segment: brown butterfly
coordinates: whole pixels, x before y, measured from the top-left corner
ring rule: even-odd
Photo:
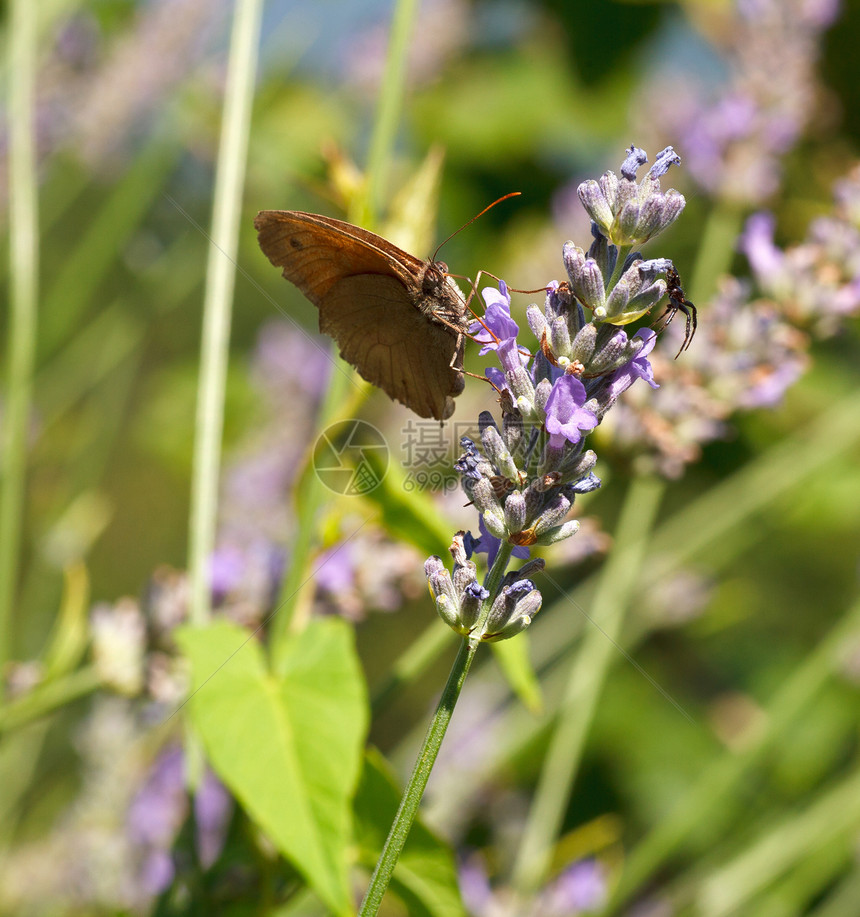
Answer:
[[[454,412],[454,398],[464,390],[463,341],[468,326],[466,301],[442,262],[418,259],[372,232],[330,217],[297,211],[261,211],[255,219],[260,247],[269,260],[319,309],[319,330],[335,339],[342,357],[356,368],[362,377],[421,416],[444,420]]]

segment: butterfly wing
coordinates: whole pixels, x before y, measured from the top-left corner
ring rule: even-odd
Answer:
[[[337,219],[298,211],[261,211],[254,220],[260,246],[273,265],[281,267],[283,276],[301,290],[309,300],[318,307],[334,283],[343,276],[367,273],[395,274],[406,281],[421,268],[422,262],[376,234]]]
[[[343,278],[333,286],[320,310],[320,330],[334,338],[340,348],[342,357],[356,367],[363,377],[421,416],[445,420],[454,412],[454,398],[463,390],[464,380],[462,372],[463,338],[450,329],[431,320],[414,307],[404,286],[396,278],[386,275],[361,274]]]
[[[273,264],[282,268],[283,276],[298,287],[320,311],[320,331],[333,337],[343,356],[367,380],[420,415],[443,420],[454,412],[454,397],[463,390],[462,359],[462,336],[424,313],[416,304],[416,282],[424,263],[375,234],[339,220],[295,211],[262,211],[255,221],[261,248]]]

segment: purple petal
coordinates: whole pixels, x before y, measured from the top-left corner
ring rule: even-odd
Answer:
[[[582,437],[582,432],[594,429],[598,422],[596,415],[591,411],[583,407],[587,398],[584,386],[580,380],[571,375],[564,375],[556,381],[548,398],[546,408],[546,428],[550,435],[550,445],[556,447],[562,446],[564,439],[571,443],[577,443]]]

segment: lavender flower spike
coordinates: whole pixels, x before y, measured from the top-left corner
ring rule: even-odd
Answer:
[[[657,160],[641,182],[637,184],[635,178],[638,168],[647,158],[644,152],[632,146],[621,168],[622,175],[620,179],[611,171],[606,172],[599,181],[589,180],[579,185],[577,192],[583,205],[603,236],[616,246],[631,246],[644,243],[673,223],[685,207],[685,198],[673,188],[664,193],[660,187],[659,179],[668,169],[671,164],[679,163],[680,159],[671,146],[667,147],[658,155]]]

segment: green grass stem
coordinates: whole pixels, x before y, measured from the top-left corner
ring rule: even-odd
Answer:
[[[210,610],[208,562],[214,547],[217,512],[225,386],[243,190],[262,12],[262,0],[237,0],[232,28],[222,126],[216,172],[211,237],[204,298],[200,373],[195,431],[189,541],[190,618],[199,625],[208,619]]]
[[[37,5],[30,0],[10,0],[8,29],[9,51],[8,86],[9,136],[9,162],[10,306],[7,345],[7,382],[2,430],[2,488],[0,492],[0,669],[13,651],[12,623],[20,571],[26,484],[27,446],[36,340],[39,260],[38,225],[38,191],[36,165],[34,103],[37,35]]]

